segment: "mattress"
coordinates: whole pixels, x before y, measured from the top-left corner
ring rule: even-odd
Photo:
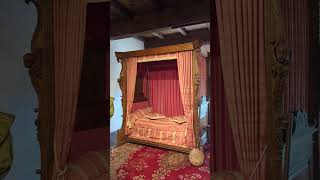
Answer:
[[[152,120],[143,115],[152,110],[148,109],[140,111],[137,115],[137,113],[132,114],[131,122],[132,124],[128,130],[128,137],[137,139],[147,141],[181,147],[187,148],[187,123],[180,124],[172,121],[173,119],[177,120],[182,119],[186,119],[185,116],[174,117],[170,117]]]

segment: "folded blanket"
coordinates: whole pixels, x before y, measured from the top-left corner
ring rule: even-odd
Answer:
[[[151,107],[147,107],[147,108],[140,109],[135,111],[136,112],[131,113],[127,119],[127,126],[129,129],[132,128],[132,127],[136,120],[142,117],[144,117],[145,114],[152,112],[152,108]]]

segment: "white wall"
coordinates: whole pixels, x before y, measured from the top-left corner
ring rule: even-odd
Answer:
[[[115,54],[116,51],[121,52],[131,51],[144,49],[144,43],[141,41],[135,38],[129,38],[125,39],[110,41],[110,96],[115,97],[114,106],[115,109],[113,117],[111,118],[110,125],[110,132],[113,132],[121,128],[122,124],[122,111],[121,96],[122,94],[119,85],[117,81],[120,76],[121,66],[121,64],[117,62]]]
[[[31,5],[26,5],[23,0],[12,0],[8,1],[1,1],[0,10],[0,87],[0,111],[14,114],[16,118],[11,130],[13,136],[14,154],[14,159],[12,169],[4,180],[34,180],[41,179],[36,175],[35,170],[40,167],[40,158],[39,147],[36,136],[36,128],[34,124],[36,117],[33,109],[37,107],[37,102],[36,95],[29,79],[28,73],[23,64],[22,56],[29,51],[30,47],[31,39],[36,23],[36,9]]]

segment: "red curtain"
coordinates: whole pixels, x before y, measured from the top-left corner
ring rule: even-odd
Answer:
[[[211,41],[211,56],[209,61],[209,65],[211,70],[208,75],[211,80],[211,87],[209,92],[211,104],[213,107],[213,111],[210,111],[210,116],[212,120],[211,130],[212,134],[211,136],[212,148],[213,152],[212,155],[212,159],[213,171],[239,171],[240,169],[235,147],[234,142],[229,116],[224,83],[221,64],[219,44],[219,37],[217,28],[212,28]],[[211,22],[213,27],[217,26],[216,12],[212,11],[212,17],[213,21]]]
[[[213,95],[212,97],[213,101],[213,110],[214,108],[212,119],[213,117],[213,134],[214,142],[213,146],[214,150],[214,156],[213,154],[215,168],[213,169],[216,171],[221,171],[230,170],[239,171],[240,169],[238,161],[235,147],[234,142],[234,138],[232,132],[226,98],[223,79],[220,58],[217,54],[213,54],[213,79],[212,83]]]
[[[216,0],[216,7],[218,24],[221,59],[222,70],[230,121],[241,172],[245,175],[246,179],[250,178],[254,174],[252,179],[263,180],[266,178],[265,169],[265,154],[267,146],[266,138],[267,104],[266,81],[264,45],[265,41],[264,36],[264,0],[255,1],[243,0]]]
[[[171,117],[180,115],[184,114],[181,97],[180,91],[179,84],[178,72],[177,67],[169,67],[163,68],[153,68],[149,69],[148,75],[149,99],[150,105],[155,112]]]
[[[136,57],[131,57],[126,59],[126,79],[126,95],[123,95],[123,98],[126,99],[127,106],[126,107],[126,128],[128,128],[132,126],[132,123],[129,118],[132,110],[132,105],[133,105],[135,89],[137,72],[137,66],[138,58]],[[126,133],[128,132],[127,130]]]
[[[178,56],[177,61],[178,68],[179,82],[182,101],[184,112],[184,113],[187,117],[187,132],[190,137],[192,137],[187,139],[187,145],[190,147],[194,147],[196,142],[194,134],[195,134],[194,129],[194,107],[193,109],[195,98],[194,100],[193,80],[194,74],[199,72],[193,72],[198,70],[197,67],[193,67],[193,65],[197,65],[197,63],[194,58],[194,56],[196,56],[193,51],[187,51],[183,52],[178,52]]]
[[[287,45],[292,51],[292,60],[290,64],[288,78],[287,83],[287,87],[284,94],[284,106],[283,108],[284,112],[288,112],[302,108],[308,112],[308,92],[309,56],[309,32],[308,28],[309,24],[309,6],[308,8],[309,0],[290,1],[292,0],[281,0],[281,8],[282,16],[284,20],[286,32]]]
[[[74,128],[74,124],[76,117],[76,112],[79,90],[83,57],[86,21],[86,6],[87,2],[84,0],[57,0],[53,2],[53,17],[54,45],[54,56],[55,100],[55,123],[54,146],[54,179],[67,179],[66,175],[68,168],[67,164],[70,151],[72,135]]]

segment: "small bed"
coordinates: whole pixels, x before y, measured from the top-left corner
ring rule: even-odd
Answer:
[[[198,42],[189,43],[129,52],[116,52],[117,59],[122,63],[122,68],[119,83],[122,91],[123,113],[124,121],[118,137],[118,143],[121,144],[127,141],[160,147],[183,152],[190,152],[192,149],[200,146],[200,118],[205,119],[206,113],[203,113],[202,97],[206,97],[206,64],[205,59],[200,53],[200,46]]]
[[[128,119],[127,134],[129,138],[133,138],[145,141],[151,141],[157,143],[161,143],[174,146],[174,145],[182,147],[187,148],[187,140],[188,136],[187,131],[187,117],[185,116],[166,117],[166,116],[153,112],[151,106],[146,108],[140,109],[131,114]]]

